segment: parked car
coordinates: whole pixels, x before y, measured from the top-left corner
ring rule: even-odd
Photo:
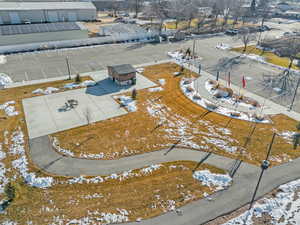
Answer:
[[[115,19],[114,22],[119,23],[125,23],[125,20],[121,17],[119,17]]]
[[[271,30],[268,26],[264,25],[262,27],[261,25],[258,29],[259,32],[263,32]]]
[[[225,34],[233,36],[238,34],[238,29],[229,29],[225,31]]]

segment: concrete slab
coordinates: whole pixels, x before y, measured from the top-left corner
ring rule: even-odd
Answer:
[[[97,82],[96,86],[68,91],[54,94],[41,96],[25,99],[23,99],[23,104],[28,131],[30,139],[42,136],[77,127],[85,125],[89,122],[95,122],[127,114],[128,113],[125,109],[120,107],[118,103],[112,97],[116,95],[136,89],[142,89],[156,86],[156,84],[141,75],[137,75],[137,84],[133,86],[120,86],[109,80],[107,74],[104,72],[96,72],[91,74]],[[73,109],[66,111],[61,111],[66,102],[71,99],[78,100],[78,106]]]

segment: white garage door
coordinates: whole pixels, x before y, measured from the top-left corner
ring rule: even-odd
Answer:
[[[48,11],[48,18],[49,22],[58,22],[59,21],[57,12],[55,11]]]
[[[75,12],[68,12],[68,21],[77,21],[77,16]]]
[[[20,24],[21,22],[20,18],[17,12],[11,12],[9,13],[10,19],[12,24]]]

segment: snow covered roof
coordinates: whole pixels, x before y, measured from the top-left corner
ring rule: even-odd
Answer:
[[[0,10],[3,11],[11,10],[15,11],[28,10],[57,10],[76,9],[91,9],[96,10],[96,7],[90,2],[0,2]]]
[[[115,72],[120,75],[123,75],[131,73],[135,73],[136,71],[136,70],[132,65],[128,64],[124,64],[120,65],[108,66],[110,68]]]

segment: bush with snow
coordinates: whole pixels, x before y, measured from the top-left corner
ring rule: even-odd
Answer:
[[[117,100],[118,98],[122,106],[126,107],[126,108],[129,112],[133,112],[137,111],[136,102],[137,101],[134,101],[131,97],[122,95],[122,96],[117,97]]]
[[[216,190],[222,190],[231,185],[232,179],[228,174],[219,174],[213,173],[208,170],[201,170],[199,171],[195,171],[193,175],[194,178],[200,181],[201,181],[202,185],[208,186],[208,187],[212,188],[216,188]]]
[[[3,73],[0,73],[0,86],[5,86],[9,84],[13,83],[12,79],[7,75]]]

